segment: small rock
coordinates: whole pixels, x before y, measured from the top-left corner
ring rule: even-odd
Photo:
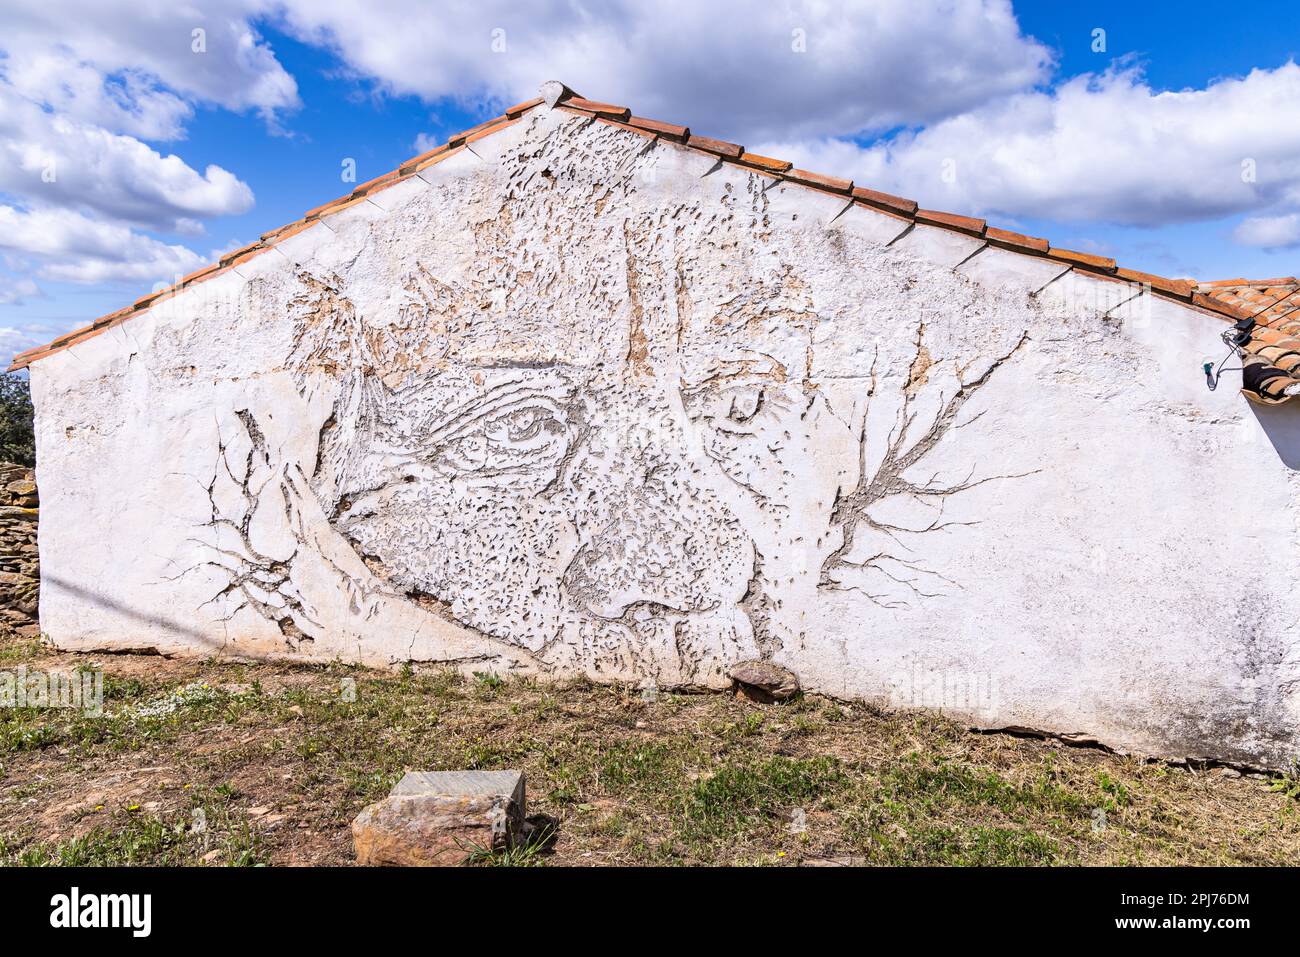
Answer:
[[[261,817],[267,815],[271,809],[265,806],[250,807],[247,813],[251,817]]]
[[[1236,769],[1228,767],[1221,767],[1218,772],[1221,777],[1228,778],[1239,778],[1243,776],[1240,771]]]
[[[747,661],[736,664],[729,669],[728,676],[737,683],[739,690],[759,700],[772,700],[779,701],[789,699],[799,691],[800,687],[797,676],[789,670],[769,661]]]
[[[642,689],[640,696],[642,701],[647,702],[654,702],[658,700],[659,693],[658,686],[651,684]]]
[[[523,774],[516,771],[417,772],[408,772],[384,800],[365,808],[351,824],[358,865],[366,866],[446,866],[463,864],[476,849],[503,849],[517,842],[525,816],[525,783]]]

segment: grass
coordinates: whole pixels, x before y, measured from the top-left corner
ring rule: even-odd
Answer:
[[[0,711],[0,864],[344,864],[352,859],[349,823],[364,805],[383,797],[407,769],[520,768],[527,776],[529,812],[546,815],[549,825],[512,850],[472,854],[484,866],[687,864],[783,865],[829,861],[884,865],[1203,864],[1291,863],[1300,851],[1300,788],[1297,775],[1235,778],[1035,740],[975,734],[935,714],[892,713],[808,695],[783,704],[759,704],[725,695],[660,694],[648,701],[636,689],[409,669],[389,674],[342,666],[294,667],[117,655],[102,658],[55,654],[37,642],[0,642],[0,662],[50,670],[103,666],[106,704],[102,717],[48,708]]]

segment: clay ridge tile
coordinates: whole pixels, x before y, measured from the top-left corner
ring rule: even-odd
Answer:
[[[545,101],[540,97],[536,97],[522,101],[506,109],[504,115],[512,119],[520,116],[525,112],[539,105]]]
[[[108,314],[99,318],[92,323],[93,327],[107,326],[124,319],[135,311],[134,306],[129,306]]]
[[[1154,289],[1185,300],[1190,300],[1194,289],[1193,283],[1187,280],[1173,279],[1121,267],[1116,269],[1115,275],[1127,281],[1147,284]]]
[[[262,236],[263,242],[270,246],[299,233],[311,227],[313,223],[303,219],[286,225]]]
[[[791,170],[793,165],[791,162],[744,151],[736,160],[737,163],[775,173],[781,173]]]
[[[1199,292],[1194,292],[1191,298],[1192,303],[1207,310],[1221,314],[1236,320],[1254,317],[1252,312],[1213,296]]]
[[[409,159],[402,163],[398,170],[401,175],[405,176],[413,172],[416,168],[430,159],[442,153],[446,152],[451,148],[445,143]]]
[[[630,109],[624,106],[620,106],[587,99],[579,96],[573,96],[563,100],[563,105],[569,108],[591,113],[617,120],[624,121],[628,120],[631,115]]]
[[[498,126],[507,121],[507,116],[497,116],[453,136],[448,139],[446,146],[450,148],[461,145],[478,134]]]
[[[899,213],[909,217],[914,215],[918,208],[918,202],[890,194],[858,186],[852,190],[853,197],[860,203],[892,212]]]
[[[1249,281],[1243,278],[1237,278],[1233,279],[1229,279],[1206,282],[1198,282],[1196,287],[1200,288],[1231,287],[1253,285]]]
[[[1300,285],[1300,281],[1295,277],[1281,277],[1254,281],[1252,285],[1262,286],[1266,287],[1275,286],[1283,287]]]
[[[1043,254],[1047,253],[1050,247],[1049,241],[1043,238],[1030,236],[992,226],[986,227],[985,238],[992,244],[1009,248]]]
[[[383,174],[357,186],[351,194],[353,197],[362,196],[375,190],[375,188],[396,179],[401,175],[400,169],[387,172]]]
[[[1102,271],[1113,273],[1116,269],[1116,263],[1113,258],[1100,256],[1094,254],[1064,249],[1052,246],[1047,253],[1051,258]]]
[[[325,211],[348,202],[353,197],[349,194],[330,201],[308,211],[304,214],[303,219],[309,221],[318,219]]]
[[[690,135],[690,131],[687,127],[633,115],[627,121],[629,125],[655,132],[661,136],[681,142],[686,141]]]
[[[975,236],[983,236],[987,225],[985,220],[946,212],[924,209],[918,209],[914,215],[917,222],[948,228]]]
[[[260,239],[241,247],[230,251],[222,255],[219,260],[219,266],[227,266],[237,260],[241,260],[248,257],[246,255],[256,250],[263,245]]]
[[[686,142],[690,147],[717,155],[733,159],[739,158],[745,151],[743,146],[725,141],[694,134],[690,134]]]
[[[602,116],[596,116],[594,121],[627,131],[649,139],[653,141],[658,139],[659,134],[652,130],[646,129]]]
[[[784,174],[786,179],[796,183],[826,191],[842,194],[850,194],[854,185],[851,180],[826,175],[800,169],[794,169]]]

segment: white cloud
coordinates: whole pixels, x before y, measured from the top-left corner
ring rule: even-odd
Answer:
[[[36,263],[39,275],[51,280],[84,283],[126,280],[174,279],[203,265],[206,260],[184,246],[170,244],[142,235],[119,223],[98,220],[72,210],[56,208],[21,209],[0,204],[0,247],[30,258]]]
[[[252,190],[233,173],[215,165],[196,170],[175,154],[161,152],[146,143],[182,139],[198,105],[257,111],[273,126],[282,112],[298,107],[297,86],[247,19],[265,5],[259,0],[233,0],[204,12],[186,3],[135,0],[129,11],[111,3],[43,0],[5,11],[5,29],[0,38],[0,192],[16,200],[0,208],[5,233],[0,245],[28,254],[28,265],[48,279],[90,283],[111,279],[154,280],[194,268],[200,258],[185,246],[156,240],[130,227],[199,236],[206,218],[244,213],[254,204]]]
[[[175,155],[163,155],[132,136],[117,133],[66,115],[48,112],[0,84],[0,190],[41,203],[92,210],[109,217],[157,229],[193,231],[195,218],[243,213],[253,205],[252,190],[229,171],[213,165],[200,173]]]
[[[13,278],[0,275],[0,305],[21,305],[25,300],[39,297],[43,294],[36,282],[26,277]]]
[[[425,132],[419,132],[413,142],[412,147],[414,154],[421,154],[434,148],[444,142],[444,138]]]
[[[1074,78],[1050,92],[1015,93],[886,143],[865,147],[841,140],[767,143],[761,149],[820,170],[854,176],[862,184],[916,198],[928,206],[960,212],[1148,226],[1213,219],[1241,212],[1295,204],[1300,198],[1300,66],[1289,62],[1275,69],[1255,69],[1247,77],[1219,79],[1198,90],[1155,92],[1134,68]]]
[[[390,92],[436,98],[515,100],[533,96],[544,79],[560,79],[587,96],[626,104],[645,116],[690,124],[703,133],[732,137],[811,136],[848,133],[930,121],[973,108],[993,96],[1019,90],[1045,79],[1052,60],[1047,48],[1021,34],[1008,0],[980,0],[941,4],[902,0],[850,0],[844,3],[754,3],[747,0],[663,0],[619,0],[593,7],[557,0],[525,4],[512,0],[440,5],[435,16],[421,0],[399,0],[385,5],[386,17],[353,0],[283,0],[274,6],[284,26],[306,41],[333,48],[357,75],[376,79]]]
[[[200,102],[234,110],[254,109],[268,116],[298,106],[297,85],[247,20],[268,4],[260,0],[226,0],[202,5],[164,0],[133,0],[129,7],[97,0],[40,0],[6,9],[3,46],[8,56],[9,83],[27,96],[44,100],[61,113],[151,138],[165,138],[147,130],[168,127],[173,138],[181,132],[177,120],[188,116],[188,108],[168,98],[171,93],[184,102]],[[109,79],[110,87],[125,85],[126,90],[102,90],[93,82],[96,75]],[[104,101],[124,93],[120,109],[104,109]],[[194,30],[203,30],[203,52],[196,52]],[[134,130],[122,113],[142,113]],[[65,72],[76,66],[81,76]]]
[[[1250,217],[1242,221],[1233,232],[1233,239],[1243,245],[1268,249],[1279,249],[1300,246],[1300,213],[1291,213],[1283,215],[1273,216]]]

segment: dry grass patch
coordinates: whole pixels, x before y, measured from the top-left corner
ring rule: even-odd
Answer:
[[[522,768],[528,778],[529,810],[559,822],[555,839],[484,864],[790,864],[829,860],[876,864],[1291,864],[1300,852],[1300,791],[1291,779],[1228,778],[1213,770],[1190,770],[1040,741],[977,734],[932,713],[890,713],[813,696],[768,706],[725,695],[660,695],[649,702],[633,689],[574,682],[556,685],[443,671],[383,673],[342,666],[301,667],[111,655],[102,657],[51,653],[35,642],[0,642],[0,666],[69,670],[102,665],[105,675],[105,716],[33,709],[0,712],[0,862],[10,864],[343,864],[351,862],[350,820],[365,804],[382,797],[406,769]]]

